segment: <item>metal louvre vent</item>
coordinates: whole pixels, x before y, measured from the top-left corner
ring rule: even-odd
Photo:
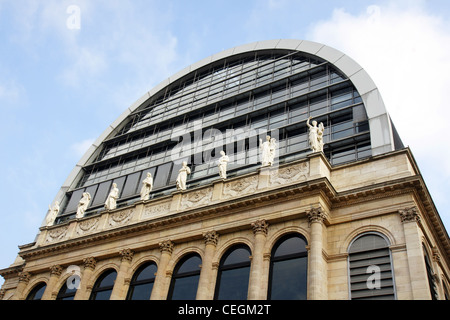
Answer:
[[[375,234],[368,234],[360,237],[352,243],[349,253],[349,281],[351,300],[362,299],[381,299],[386,300],[395,299],[395,295],[394,282],[391,263],[390,250],[386,241],[381,237]]]

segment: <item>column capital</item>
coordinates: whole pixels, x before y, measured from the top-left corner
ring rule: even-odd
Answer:
[[[160,250],[163,254],[163,252],[168,252],[166,253],[172,254],[174,246],[174,243],[170,240],[166,240],[159,243]]]
[[[54,265],[50,267],[50,275],[54,275],[59,277],[61,274],[63,270],[63,268],[59,265]]]
[[[119,251],[119,255],[121,256],[121,260],[123,261],[127,261],[131,262],[133,258],[134,254],[134,253],[131,249],[127,248],[123,249],[124,250]]]
[[[219,235],[216,231],[212,230],[214,231],[209,231],[203,234],[204,239],[206,246],[207,244],[211,244],[215,246],[216,246],[218,242]]]
[[[31,273],[24,271],[26,272],[21,272],[18,274],[19,280],[19,282],[28,283],[31,277]]]
[[[267,235],[268,231],[269,224],[265,221],[267,220],[261,219],[263,220],[258,220],[254,222],[251,224],[253,231],[254,235],[259,234]]]
[[[314,222],[324,223],[323,222],[325,218],[325,214],[323,212],[322,208],[318,207],[317,208],[313,208],[309,210],[306,211],[306,215],[310,224]]]
[[[94,257],[88,257],[83,260],[84,267],[85,269],[89,269],[94,270],[96,266],[97,261],[96,260]]]
[[[410,208],[398,210],[401,220],[403,223],[408,222],[420,222],[420,218],[417,207],[412,207]]]

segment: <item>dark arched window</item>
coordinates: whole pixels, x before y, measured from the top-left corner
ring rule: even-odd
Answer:
[[[268,295],[268,299],[277,300],[305,300],[307,297],[307,256],[306,242],[304,238],[296,234],[291,234],[280,239],[275,245],[272,250],[269,278]]]
[[[72,288],[68,288],[67,284],[67,280],[63,285],[58,293],[56,300],[74,300],[75,295],[77,291],[78,290],[74,287]]]
[[[386,239],[377,233],[365,233],[354,240],[350,246],[349,251],[349,283],[351,298],[353,300],[360,299],[377,299],[390,300],[395,298],[394,282],[389,245]]]
[[[238,245],[232,247],[225,253],[220,262],[216,284],[215,295],[215,299],[220,300],[243,300],[247,299],[248,291],[248,286],[250,270],[250,249],[245,245]]]
[[[42,282],[40,282],[34,287],[28,295],[26,299],[27,300],[41,300],[43,294],[46,288],[46,283]]]
[[[168,298],[170,300],[195,300],[197,291],[198,283],[200,275],[200,271],[201,259],[198,254],[190,254],[182,259],[176,266],[174,270],[169,291]]]
[[[95,283],[91,293],[90,300],[109,300],[112,292],[117,273],[114,269],[111,269],[106,271],[99,277]]]
[[[428,255],[427,251],[424,246],[423,248],[424,256],[427,274],[427,275],[429,286],[431,297],[432,300],[436,300],[438,299],[438,295],[436,283],[432,266],[431,262]]]
[[[127,297],[127,300],[149,300],[152,291],[155,278],[155,274],[157,270],[157,266],[154,262],[150,262],[143,265],[135,272],[131,280],[129,289]]]

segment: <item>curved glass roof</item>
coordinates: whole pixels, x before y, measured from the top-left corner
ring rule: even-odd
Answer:
[[[126,111],[91,148],[68,179],[57,197],[62,207],[57,223],[72,218],[83,192],[90,192],[92,199],[86,215],[101,211],[112,184],[116,183],[121,193],[118,205],[124,206],[140,200],[139,193],[141,182],[149,172],[153,174],[154,184],[151,198],[167,195],[176,190],[175,182],[182,159],[188,162],[192,172],[188,180],[188,188],[206,184],[218,179],[217,161],[220,150],[224,150],[230,158],[228,177],[235,176],[254,171],[261,166],[258,157],[259,139],[265,140],[265,135],[277,138],[277,163],[284,163],[305,157],[310,152],[306,122],[308,116],[324,124],[324,153],[331,163],[335,165],[366,158],[381,152],[393,150],[395,134],[377,89],[358,65],[341,53],[321,44],[318,51],[315,43],[300,41],[285,42],[285,46],[280,46],[280,39],[275,47],[274,42],[261,42],[249,47],[237,47],[206,59],[190,67],[164,82]],[[331,63],[329,57],[339,57],[340,63]],[[383,133],[381,141],[375,131]]]

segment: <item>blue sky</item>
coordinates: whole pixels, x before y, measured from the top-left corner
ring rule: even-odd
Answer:
[[[0,140],[2,177],[0,181],[0,244],[0,268],[6,268],[15,260],[19,245],[33,242],[50,204],[67,176],[90,145],[121,113],[146,92],[171,75],[195,62],[225,49],[260,40],[290,38],[318,41],[343,51],[366,69],[379,87],[385,103],[405,144],[411,148],[446,227],[450,231],[450,142],[446,128],[450,111],[446,94],[450,84],[450,1],[381,1],[237,0],[215,1],[187,0],[181,1],[69,0],[0,0]],[[66,8],[75,4],[80,10],[80,29],[70,29],[66,24],[71,15]]]

